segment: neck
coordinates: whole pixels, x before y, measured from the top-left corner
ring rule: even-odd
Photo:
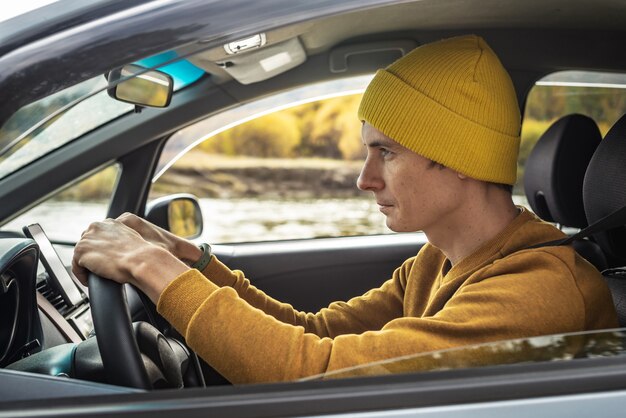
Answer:
[[[494,238],[512,222],[520,211],[515,206],[509,193],[500,189],[494,189],[494,185],[488,185],[478,198],[468,199],[468,202],[449,214],[439,223],[425,232],[431,244],[439,248],[453,265],[473,253],[484,244]]]

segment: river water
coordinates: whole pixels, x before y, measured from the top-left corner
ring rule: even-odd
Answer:
[[[353,235],[376,234],[391,232],[385,227],[384,219],[373,199],[341,199],[298,200],[222,199],[199,199],[204,219],[204,230],[200,240],[212,243],[226,243]],[[75,242],[91,222],[103,219],[106,215],[108,205],[101,203],[63,202],[45,202],[2,227],[3,230],[19,231],[25,224],[40,223],[52,241]]]
[[[284,200],[242,199],[199,199],[204,219],[204,231],[199,241],[214,243],[226,243],[357,235],[378,234],[391,232],[385,225],[384,215],[380,213],[374,200],[369,198],[336,199]],[[40,223],[52,241],[75,242],[91,222],[104,219],[107,211],[107,205],[102,203],[64,202],[45,202],[2,227],[3,230],[21,231],[22,226],[32,223]],[[515,203],[527,206],[526,199],[521,196],[514,196]]]

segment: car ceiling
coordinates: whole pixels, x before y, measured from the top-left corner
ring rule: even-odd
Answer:
[[[267,32],[267,47],[296,38],[300,40],[308,56],[326,52],[338,45],[351,41],[383,37],[387,34],[408,34],[413,37],[416,32],[434,35],[424,35],[425,42],[437,38],[437,33],[460,33],[488,31],[539,30],[548,31],[577,31],[588,29],[607,31],[622,31],[626,24],[626,2],[619,0],[603,0],[591,2],[584,0],[558,0],[554,1],[536,0],[519,1],[485,0],[423,0],[407,2],[322,18],[315,21],[291,25]],[[221,45],[192,56],[191,61],[223,81],[231,79],[219,64],[231,58]],[[258,51],[243,52],[238,58],[248,57],[250,61],[256,60]],[[183,49],[179,51],[184,54],[190,49]]]

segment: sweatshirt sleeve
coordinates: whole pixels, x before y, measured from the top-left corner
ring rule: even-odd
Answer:
[[[392,278],[378,288],[370,290],[364,295],[353,298],[346,302],[341,301],[335,302],[315,313],[302,312],[295,309],[289,304],[275,300],[251,284],[241,271],[230,269],[214,257],[203,273],[210,281],[221,287],[230,287],[236,291],[237,295],[253,307],[258,309],[271,316],[277,320],[286,324],[303,327],[305,333],[311,333],[321,337],[333,338],[346,333],[357,334],[370,330],[377,330],[393,319],[403,315],[403,301],[406,279],[411,263],[407,262],[393,274]]]
[[[158,302],[158,311],[184,335],[188,344],[207,362],[233,383],[253,383],[291,380],[396,357],[484,342],[582,330],[583,321],[580,296],[571,285],[572,275],[547,257],[543,258],[528,271],[526,260],[520,259],[517,272],[505,269],[498,274],[470,284],[459,290],[439,312],[429,317],[405,317],[392,320],[380,330],[339,336],[333,339],[307,333],[303,327],[283,323],[247,303],[233,288],[216,286],[195,270],[191,270],[176,278],[163,292]],[[429,367],[412,364],[413,369]]]

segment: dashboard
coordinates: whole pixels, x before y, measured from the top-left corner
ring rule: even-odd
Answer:
[[[21,386],[30,397],[41,397],[42,393],[28,389],[31,381],[35,380],[47,387],[55,387],[44,396],[60,395],[73,390],[66,379],[53,379],[61,377],[96,383],[110,383],[117,370],[126,366],[127,358],[117,358],[107,365],[105,353],[101,355],[102,345],[116,344],[118,327],[104,328],[96,339],[88,290],[73,275],[63,262],[39,225],[34,224],[24,228],[25,237],[0,237],[0,375],[16,385],[0,385],[0,398],[9,394],[11,399],[22,398],[17,387]],[[188,348],[173,336],[165,336],[150,323],[157,323],[155,307],[145,302],[139,293],[128,284],[122,289],[125,301],[120,309],[128,309],[132,324],[132,338],[139,350],[139,360],[147,375],[146,387],[157,388],[205,385],[196,355],[191,362]],[[105,323],[113,312],[104,312]],[[170,327],[162,326],[163,332],[170,332]],[[88,386],[98,393],[100,387]],[[129,387],[128,382],[117,383]]]
[[[65,343],[79,343],[93,336],[94,330],[87,291],[64,265],[40,226],[35,224],[24,228],[25,234],[33,239],[13,238],[0,239],[0,367],[6,367],[32,355]]]

